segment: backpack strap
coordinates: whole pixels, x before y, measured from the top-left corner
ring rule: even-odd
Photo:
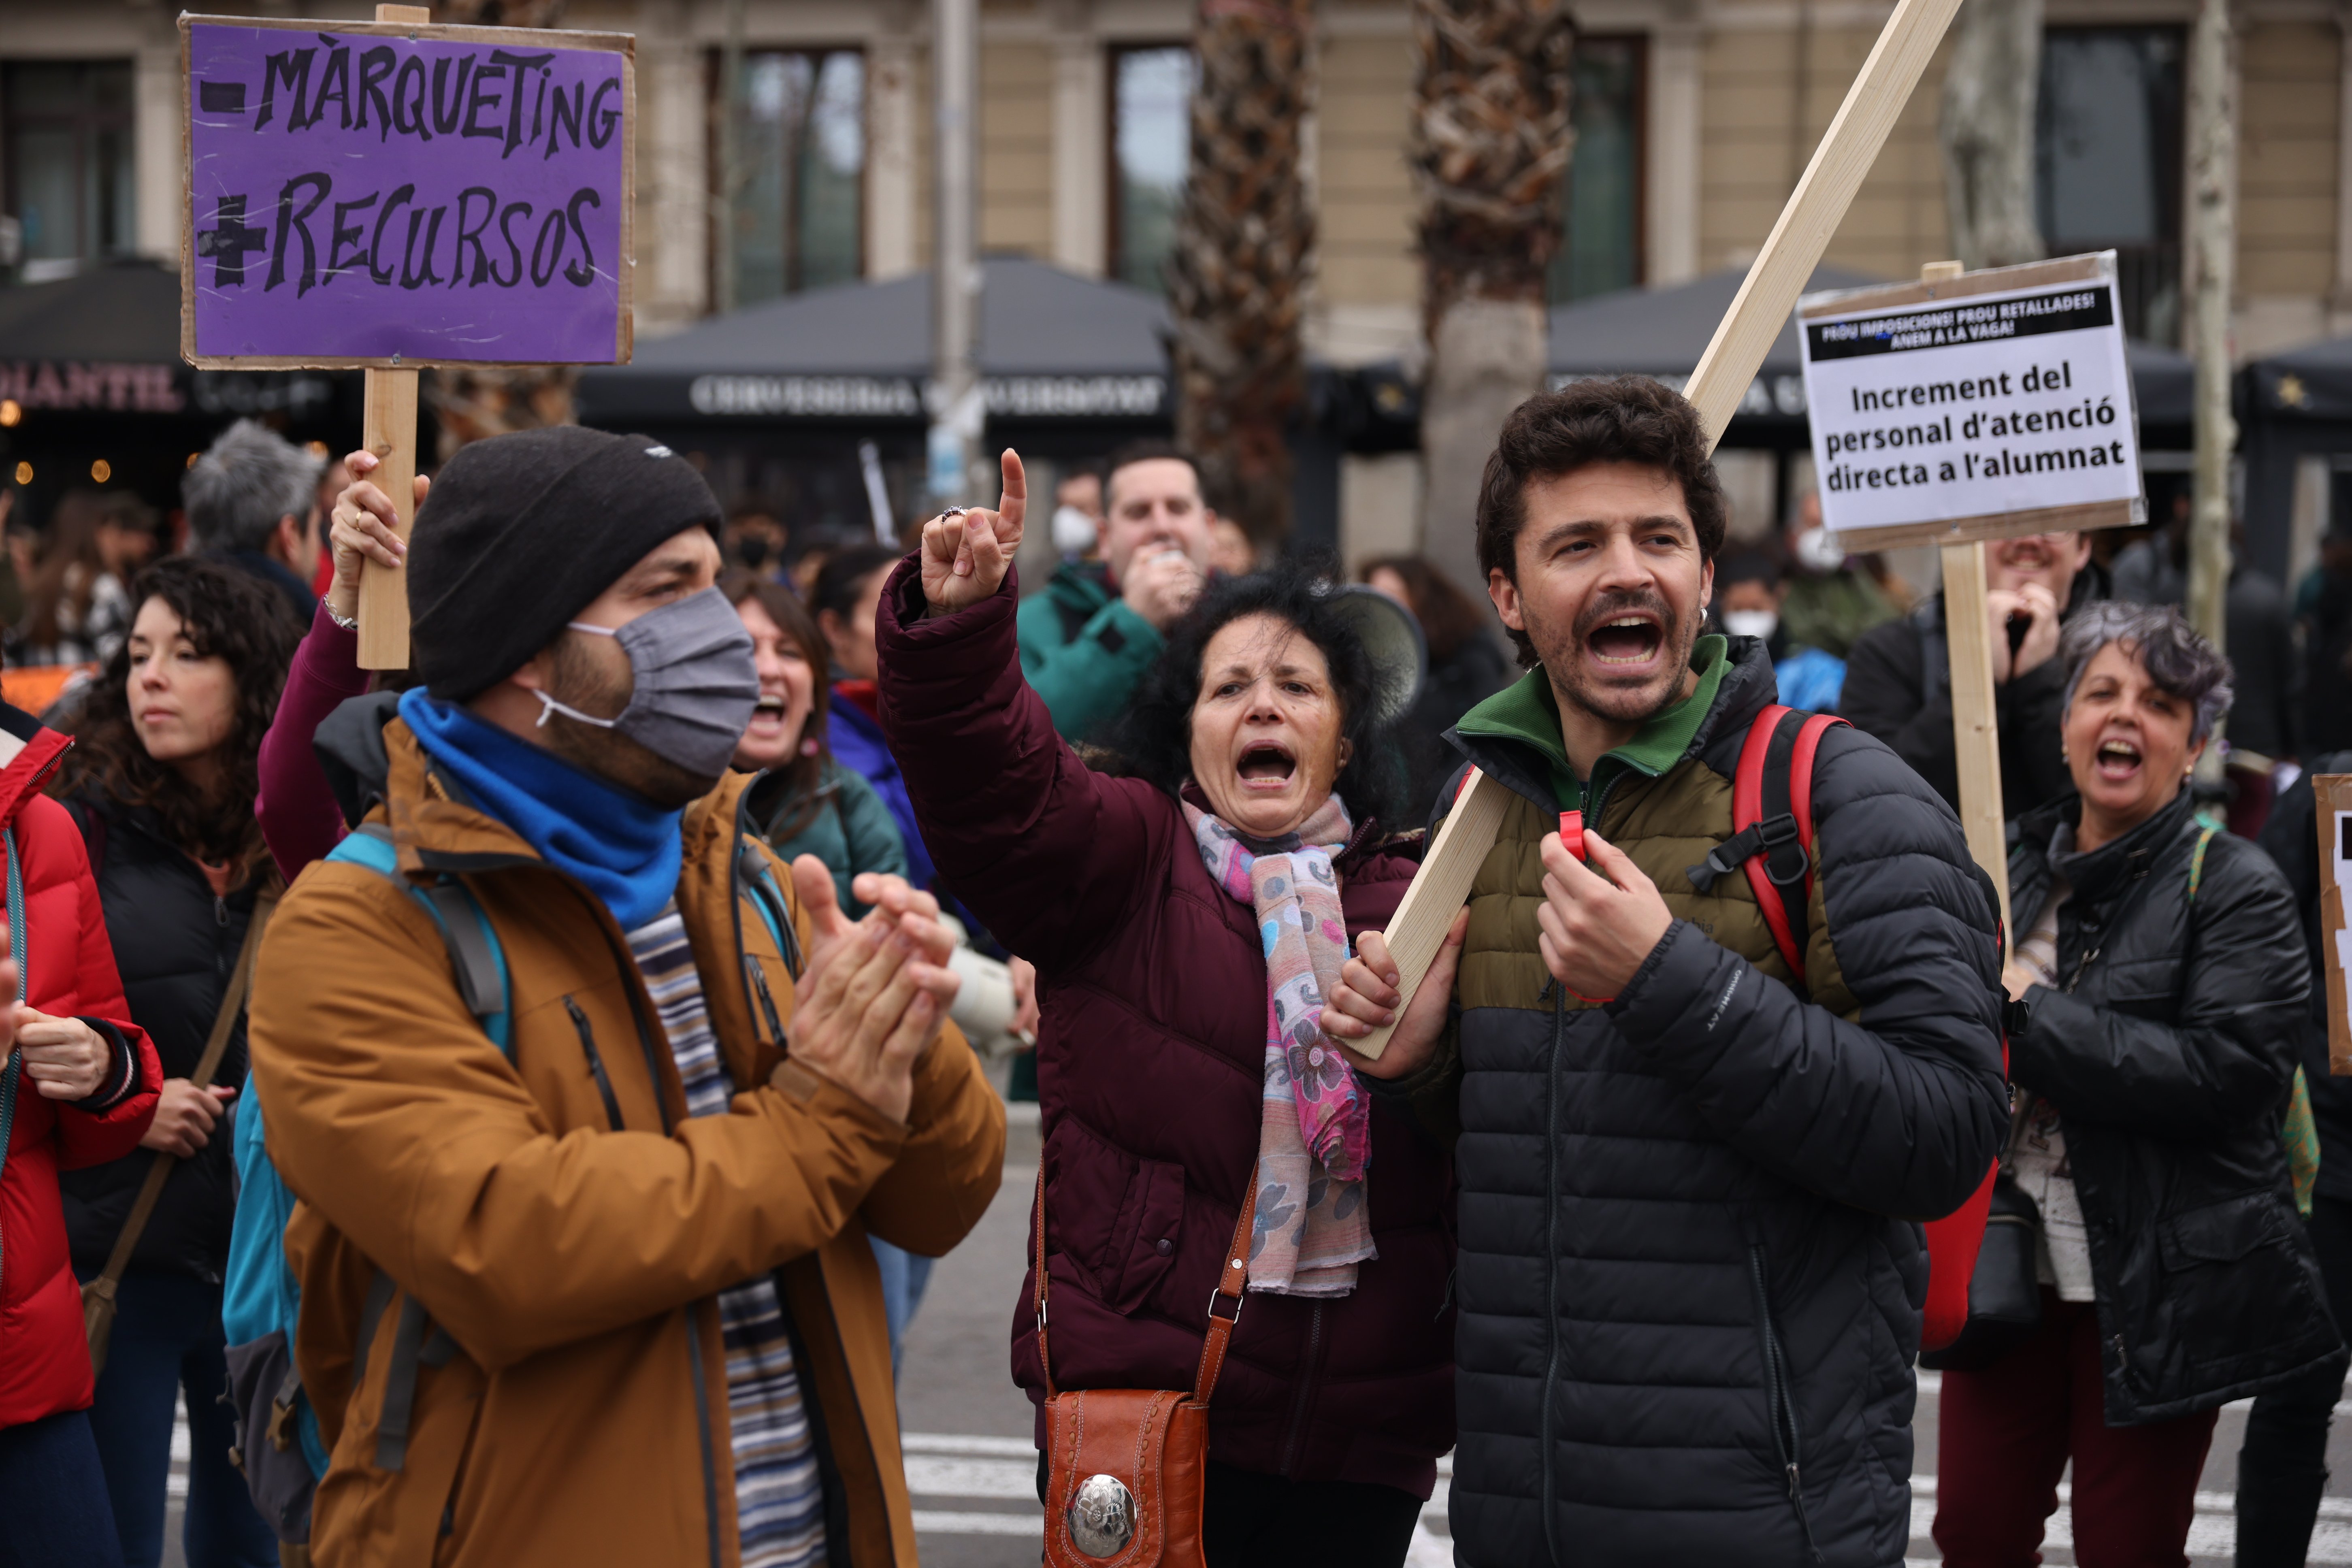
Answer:
[[[750,835],[740,835],[734,871],[738,895],[751,901],[783,958],[789,973],[796,982],[802,973],[803,958],[787,900],[776,878],[772,861],[761,852]]]
[[[362,865],[407,888],[441,931],[462,1000],[499,1050],[511,1057],[510,997],[507,963],[495,929],[463,880],[446,875],[423,886],[401,877],[390,831],[380,823],[366,823],[345,837],[327,858]],[[459,1347],[444,1329],[431,1322],[423,1302],[412,1294],[404,1299],[393,1334],[377,1432],[375,1467],[395,1472],[404,1468],[419,1367],[446,1365]],[[371,1348],[395,1282],[379,1268],[366,1294],[355,1351],[354,1386],[363,1377]],[[281,1391],[278,1405],[290,1411],[295,1387]]]
[[[1799,986],[1805,985],[1812,870],[1812,771],[1822,737],[1830,727],[1847,722],[1832,715],[1806,713],[1775,703],[1763,710],[1749,727],[1734,776],[1734,834],[1686,873],[1700,892],[1711,891],[1717,879],[1738,868],[1745,872],[1776,944]]]
[[[500,1051],[511,1055],[510,1003],[507,964],[497,931],[464,882],[448,875],[425,886],[407,881],[400,873],[389,828],[371,821],[349,833],[326,858],[362,865],[405,887],[433,918],[445,941],[462,1000]]]

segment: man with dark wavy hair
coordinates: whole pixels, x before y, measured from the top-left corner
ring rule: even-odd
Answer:
[[[1954,1211],[1982,1183],[2006,1128],[1993,897],[1950,810],[1883,744],[1844,726],[1827,731],[1811,772],[1811,856],[1790,905],[1802,973],[1785,959],[1744,874],[1715,874],[1711,851],[1735,863],[1733,781],[1750,725],[1776,698],[1771,663],[1758,638],[1701,635],[1727,511],[1697,414],[1679,395],[1632,377],[1536,396],[1514,412],[1486,469],[1476,524],[1490,595],[1529,673],[1462,718],[1453,742],[1514,796],[1472,888],[1455,984],[1415,995],[1380,1061],[1357,1065],[1442,1125],[1458,1116],[1457,1456],[1450,1513],[1458,1563],[1480,1565],[1759,1563],[1882,1568],[1906,1555],[1914,1382],[1928,1258],[1917,1222]],[[1334,993],[1326,1030],[1354,1038],[1395,1016],[1397,973],[1378,933],[1366,933]],[[1559,831],[1567,811],[1582,812],[1581,859]]]

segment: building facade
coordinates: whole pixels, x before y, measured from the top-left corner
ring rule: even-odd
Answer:
[[[680,329],[719,307],[854,279],[891,279],[924,267],[931,231],[929,12],[920,0],[740,0],[742,70],[731,154],[721,127],[728,0],[572,0],[562,24],[637,37],[636,309],[641,340]],[[1751,259],[1891,8],[1880,0],[1584,0],[1576,70],[1578,142],[1555,299],[1680,281]],[[1024,254],[1078,273],[1155,287],[1184,162],[1192,7],[1183,0],[982,0],[978,170],[982,249]],[[0,265],[32,281],[116,254],[176,257],[180,220],[180,90],[175,14],[151,0],[0,0]],[[2054,252],[2116,246],[2124,258],[2127,315],[2140,336],[2180,342],[2186,229],[2182,121],[2190,0],[2049,0],[2037,171],[2042,227]],[[2351,6],[2326,0],[2239,0],[2240,163],[2235,346],[2242,359],[2352,328]],[[1404,160],[1412,68],[1410,11],[1400,0],[1323,0],[1315,12],[1318,103],[1306,145],[1321,226],[1308,347],[1331,363],[1416,363],[1422,353],[1412,185]],[[1948,253],[1948,230],[1937,134],[1939,71],[1931,69],[1829,248],[1830,262],[1894,279]],[[1410,458],[1353,464],[1355,510],[1406,517],[1396,483]],[[299,7],[285,0],[262,15],[368,16],[347,0]],[[1406,525],[1370,521],[1367,540]]]

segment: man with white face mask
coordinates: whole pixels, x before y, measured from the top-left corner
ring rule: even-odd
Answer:
[[[1899,615],[1899,607],[1859,563],[1851,560],[1837,536],[1823,528],[1818,492],[1809,492],[1802,498],[1784,536],[1789,562],[1780,612],[1782,624],[1793,644],[1816,648],[1843,661],[1864,632]]]
[[[935,901],[894,877],[858,878],[868,917],[849,921],[815,856],[785,869],[745,827],[730,759],[759,695],[748,633],[717,589],[719,507],[691,467],[646,438],[560,426],[477,442],[446,464],[419,512],[407,562],[418,687],[345,704],[317,742],[394,857],[389,873],[337,855],[305,870],[268,928],[252,994],[254,1080],[276,1169],[299,1199],[286,1254],[302,1293],[296,1366],[331,1458],[310,1511],[317,1561],[523,1565],[611,1561],[773,1567],[913,1561],[882,1298],[868,1235],[935,1257],[962,1238],[998,1183],[1004,1113],[945,1013],[956,988]]]
[[[1164,633],[1191,605],[1207,578],[1214,514],[1203,501],[1197,470],[1188,457],[1164,443],[1135,443],[1112,455],[1104,489],[1099,561],[1066,560],[1044,588],[1024,601],[1017,618],[1022,669],[1066,740],[1085,740],[1122,709],[1164,646]]]

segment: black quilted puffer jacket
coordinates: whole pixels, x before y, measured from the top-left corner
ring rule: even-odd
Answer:
[[[2189,881],[2200,833],[2187,794],[2127,835],[2086,855],[2052,854],[2053,837],[2077,813],[2071,798],[2019,819],[2010,862],[2012,910],[2022,930],[2039,912],[2056,869],[2074,890],[2060,914],[2056,989],[2032,987],[2011,1036],[2012,1078],[2060,1110],[2068,1159],[2087,1227],[2104,1354],[2105,1420],[2115,1426],[2168,1419],[2280,1386],[2314,1370],[2340,1352],[2315,1255],[2295,1211],[2281,1132],[2311,974],[2294,899],[2275,866],[2254,846],[2222,832],[2210,837],[2193,899]]]
[[[1456,736],[1474,762],[1520,795],[1474,886],[1459,1002],[1457,1458],[1450,1511],[1458,1563],[1468,1568],[1629,1568],[1686,1563],[1879,1568],[1902,1561],[1909,1531],[1914,1370],[1928,1268],[1919,1221],[1951,1212],[1982,1184],[2006,1131],[1993,900],[1950,808],[1883,743],[1849,727],[1827,732],[1812,776],[1817,856],[1805,993],[1796,989],[1741,874],[1699,889],[1685,871],[1732,832],[1731,782],[1747,727],[1775,692],[1761,643],[1738,638],[1713,704],[1679,760],[1654,775],[1621,772],[1585,818],[1643,869],[1677,919],[1630,984],[1607,1005],[1589,1005],[1549,984],[1537,949],[1538,845],[1559,811],[1542,761],[1527,743]]]

